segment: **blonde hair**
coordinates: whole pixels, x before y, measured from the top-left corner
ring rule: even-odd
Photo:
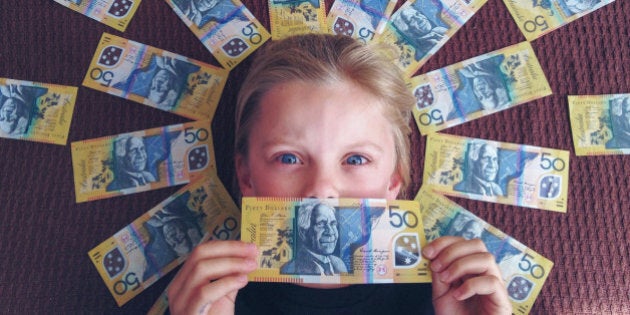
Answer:
[[[308,34],[289,37],[279,41],[270,42],[259,51],[240,90],[236,104],[235,139],[235,153],[248,157],[248,141],[252,126],[257,116],[260,101],[267,92],[279,84],[295,81],[319,83],[328,83],[346,80],[355,84],[376,97],[382,105],[383,115],[390,121],[394,135],[396,155],[396,170],[402,178],[402,194],[410,182],[409,142],[411,110],[416,101],[404,81],[402,71],[392,62],[396,59],[395,52],[390,46],[364,44],[348,36],[321,34]]]

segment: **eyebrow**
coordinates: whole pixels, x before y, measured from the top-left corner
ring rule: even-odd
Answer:
[[[372,141],[363,141],[365,142],[355,143],[346,147],[346,148],[350,149],[361,148],[369,148],[379,152],[380,153],[382,153],[386,151],[382,146]]]

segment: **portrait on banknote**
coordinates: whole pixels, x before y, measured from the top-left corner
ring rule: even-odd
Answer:
[[[296,244],[297,249],[293,259],[284,264],[280,269],[280,274],[323,275],[332,275],[348,271],[346,266],[339,256],[339,230],[336,209],[329,205],[319,202],[305,202],[297,208],[297,213],[296,217],[297,221],[298,236]]]
[[[443,9],[442,2],[435,0],[428,1],[416,1],[411,5],[404,7],[392,17],[392,23],[408,43],[412,44],[415,49],[415,54],[414,59],[417,61],[421,59],[435,46],[442,40],[448,30],[448,24],[442,21],[440,16]]]
[[[187,18],[199,28],[202,28],[210,22],[217,23],[225,23],[230,17],[238,9],[231,0],[173,0],[173,2],[183,13]]]
[[[164,110],[172,110],[176,105],[182,94],[188,87],[188,76],[193,73],[199,71],[200,67],[194,64],[184,61],[168,57],[153,55],[149,64],[147,67],[135,70],[123,81],[114,84],[113,87],[121,90],[130,92],[148,99],[158,108]]]
[[[144,138],[133,136],[124,136],[114,141],[114,162],[113,160],[114,177],[113,181],[109,183],[106,189],[108,191],[113,191],[146,185],[157,180],[156,171],[152,170]]]
[[[47,93],[48,89],[43,87],[10,84],[0,86],[0,135],[7,137],[19,137],[25,135],[28,131],[30,125],[35,116],[38,112],[37,105],[39,97]]]
[[[473,142],[468,145],[465,167],[464,178],[462,181],[454,185],[453,189],[457,191],[488,196],[504,196],[504,189],[497,183],[499,172],[499,149],[491,143],[485,143]]]
[[[505,58],[503,55],[498,55],[468,65],[456,71],[461,84],[454,93],[454,106],[452,110],[448,115],[448,120],[464,117],[471,113],[482,110],[500,110],[509,106],[511,100],[508,92],[507,77],[501,70],[501,65]]]
[[[612,131],[612,138],[605,143],[606,149],[621,148],[630,148],[630,96],[623,96],[609,100],[609,111],[610,123]]]
[[[143,275],[143,281],[145,281],[177,258],[188,255],[192,250],[201,240],[203,236],[203,222],[206,215],[202,212],[195,212],[188,207],[188,203],[191,196],[191,192],[186,192],[170,202],[154,214],[150,219],[142,224],[148,233],[149,237],[148,243],[144,249],[147,265]]]
[[[438,221],[443,225],[437,225],[440,230],[439,235],[442,236],[446,235],[455,236],[460,236],[468,240],[477,238],[481,239],[484,234],[485,230],[482,222],[478,220],[475,217],[467,215],[462,212],[458,212],[449,222],[443,221]]]
[[[449,235],[460,236],[468,240],[477,238],[481,238],[483,231],[484,233],[483,225],[479,222],[473,218],[468,218],[461,216],[463,219],[458,222],[457,219],[451,228],[453,231],[449,231]]]

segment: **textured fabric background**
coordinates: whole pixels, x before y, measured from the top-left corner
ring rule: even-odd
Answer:
[[[628,241],[630,234],[630,156],[575,157],[572,143],[566,95],[578,94],[630,93],[630,0],[620,0],[534,41],[533,45],[555,95],[449,129],[445,133],[569,150],[571,154],[569,203],[566,214],[459,199],[455,201],[534,250],[554,261],[555,265],[532,310],[533,314],[630,314],[630,262]],[[0,139],[0,313],[145,313],[172,279],[173,272],[119,309],[88,257],[87,252],[176,191],[178,187],[79,204],[75,204],[70,146],[70,142],[183,122],[187,119],[86,88],[80,87],[67,146]],[[107,32],[213,64],[219,64],[163,0],[144,0],[126,32],[122,33],[68,9],[50,0],[1,0],[0,5],[0,77],[76,86],[80,86],[101,35]],[[502,1],[490,0],[419,72],[427,72],[525,40]],[[235,95],[251,61],[251,57],[232,71],[212,125],[220,177],[232,193],[232,120]],[[414,123],[412,185],[408,193],[413,196],[421,185],[425,137],[420,136]],[[269,23],[266,1],[243,1],[268,29]]]

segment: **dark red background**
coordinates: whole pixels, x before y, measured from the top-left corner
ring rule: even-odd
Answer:
[[[445,133],[567,150],[571,151],[569,204],[567,214],[458,199],[458,203],[556,263],[532,310],[532,314],[630,313],[630,262],[628,240],[630,236],[630,156],[575,157],[567,107],[567,94],[630,93],[630,1],[620,0],[532,42],[555,95],[448,129]],[[67,146],[0,139],[0,313],[145,313],[173,277],[171,273],[121,308],[117,306],[89,258],[87,252],[176,191],[178,187],[79,204],[75,204],[70,142],[183,122],[187,119],[87,88],[80,87]],[[144,0],[126,31],[122,33],[68,9],[50,0],[1,0],[0,5],[0,77],[75,86],[81,84],[102,33],[107,32],[213,64],[219,64],[163,0]],[[490,0],[419,72],[430,71],[525,40],[502,1]],[[249,65],[251,57],[232,70],[212,125],[220,177],[232,193],[233,100]],[[413,196],[421,185],[425,137],[421,137],[414,124],[412,182],[409,193]],[[269,21],[266,1],[243,1],[268,29]]]

